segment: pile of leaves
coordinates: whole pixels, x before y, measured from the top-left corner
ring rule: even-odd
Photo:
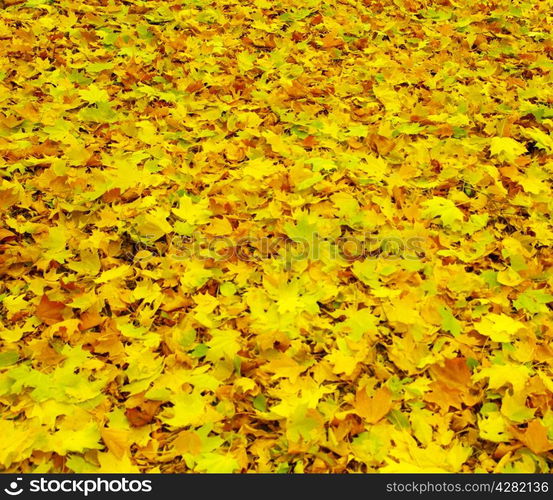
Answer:
[[[0,13],[0,406],[0,468],[8,472],[548,472],[553,462],[553,339],[552,293],[553,53],[551,0],[303,0],[86,0],[9,2]]]

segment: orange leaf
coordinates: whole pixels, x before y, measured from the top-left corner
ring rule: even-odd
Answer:
[[[431,367],[431,371],[437,381],[450,387],[462,390],[466,390],[467,386],[470,385],[471,379],[471,372],[467,364],[466,358],[462,357],[450,359],[445,360],[444,366],[435,365]]]
[[[316,146],[318,142],[317,141],[315,137],[311,135],[309,135],[303,139],[302,144],[303,146],[312,148]]]
[[[433,382],[428,386],[431,390],[423,395],[423,399],[428,402],[438,405],[441,409],[441,413],[446,413],[450,407],[458,409],[462,409],[461,391],[450,387],[439,382]]]
[[[344,45],[344,41],[334,36],[335,35],[328,33],[322,40],[322,44],[323,48],[327,49],[330,48],[342,47]]]
[[[188,85],[186,89],[185,88],[186,92],[193,93],[199,90],[203,87],[203,82],[201,81],[195,81]]]
[[[369,423],[374,424],[381,420],[391,409],[392,405],[391,392],[385,387],[381,387],[375,391],[374,396],[370,397],[368,395],[365,388],[361,389],[357,391],[354,405],[356,413],[363,418]]]
[[[534,420],[529,423],[527,428],[524,432],[515,427],[511,427],[510,429],[514,436],[534,453],[539,454],[546,452],[553,449],[553,443],[549,441],[547,434],[547,428],[537,420]]]
[[[63,320],[61,312],[66,306],[61,302],[55,301],[50,301],[46,295],[43,295],[39,304],[36,309],[36,316],[44,323],[48,325],[52,325]]]
[[[82,331],[95,327],[102,323],[105,319],[96,311],[85,311],[80,317],[80,322],[79,329]]]
[[[0,241],[2,241],[8,239],[12,239],[16,237],[16,234],[9,230],[2,228],[0,228]]]
[[[173,442],[176,451],[182,454],[189,454],[196,455],[200,453],[202,448],[202,442],[200,436],[196,432],[192,431],[186,431],[186,430],[179,433],[177,437]]]
[[[437,128],[436,132],[435,132],[437,136],[441,138],[453,136],[454,132],[453,128],[451,125],[447,124],[443,124]]]

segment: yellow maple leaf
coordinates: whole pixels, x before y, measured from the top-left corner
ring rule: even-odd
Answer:
[[[504,159],[508,161],[512,161],[527,151],[525,146],[517,141],[509,137],[493,137],[490,142],[490,155],[497,156],[501,159]]]
[[[524,323],[514,319],[505,314],[489,313],[482,318],[480,322],[475,324],[476,330],[483,335],[488,336],[493,342],[510,342],[516,333],[525,327]]]

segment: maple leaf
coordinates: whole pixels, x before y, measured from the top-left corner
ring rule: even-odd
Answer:
[[[514,436],[530,449],[534,454],[541,454],[553,449],[553,442],[548,439],[548,435],[547,428],[537,419],[535,419],[530,422],[525,430],[521,430],[515,427],[511,427],[510,429]]]
[[[550,370],[551,248],[553,233],[550,211],[553,98],[549,77],[550,3],[446,2],[422,7],[416,0],[270,2],[263,0],[230,8],[222,2],[103,2],[92,8],[79,0],[56,9],[51,0],[4,0],[0,26],[0,137],[2,160],[0,187],[0,391],[2,405],[0,467],[9,472],[143,473],[549,472],[552,464],[553,414],[546,406],[553,387]]]
[[[540,290],[533,290],[529,289],[520,294],[517,299],[513,301],[513,304],[517,310],[523,309],[530,313],[534,314],[542,312],[544,313],[548,312],[547,304],[551,303],[553,300],[553,295]]]
[[[237,461],[233,456],[223,455],[216,453],[205,453],[197,460],[195,469],[199,472],[226,474],[234,472],[239,469],[239,465]]]
[[[198,455],[202,450],[202,441],[200,436],[196,432],[192,431],[182,431],[178,433],[176,438],[172,444],[176,451],[182,454],[187,454]]]
[[[491,340],[495,342],[510,342],[513,336],[520,330],[526,326],[523,323],[503,314],[490,313],[483,317],[479,323],[475,325],[476,330],[483,335],[490,337]]]
[[[511,421],[519,423],[529,420],[533,417],[536,410],[526,406],[526,402],[527,396],[523,393],[514,393],[512,394],[506,393],[502,399],[501,412],[504,415]]]
[[[190,393],[180,393],[172,398],[174,406],[166,409],[158,415],[161,421],[172,427],[185,427],[190,425],[196,426],[221,420],[222,416],[207,403],[200,391],[196,390]]]
[[[513,161],[517,157],[523,154],[527,151],[525,146],[513,139],[508,137],[493,137],[490,142],[490,152],[493,156],[497,156],[508,161]]]
[[[388,388],[382,387],[375,391],[373,396],[368,396],[366,388],[358,390],[356,394],[354,407],[357,414],[363,418],[368,423],[375,424],[387,415],[392,407],[392,403],[391,394]]]
[[[454,336],[461,333],[462,329],[461,323],[456,319],[448,308],[442,307],[439,312],[442,318],[442,328],[446,331],[451,332]]]
[[[82,452],[91,449],[100,449],[102,446],[100,442],[101,436],[97,426],[94,422],[90,422],[77,430],[69,429],[61,429],[51,435],[47,449],[54,451],[64,456],[67,452]]]
[[[98,256],[98,252],[93,249],[84,249],[81,253],[79,261],[68,262],[67,267],[83,275],[91,276],[95,276],[100,271],[101,267],[101,262]]]
[[[89,103],[94,104],[102,102],[108,102],[110,97],[106,90],[99,87],[95,84],[91,84],[88,88],[78,91],[81,98]]]
[[[159,402],[149,402],[133,408],[129,408],[125,411],[125,415],[132,427],[141,427],[150,423],[151,423],[160,404]]]
[[[209,201],[206,199],[202,199],[196,203],[188,196],[182,196],[180,199],[178,208],[173,208],[172,212],[184,221],[192,225],[197,225],[206,223],[213,213],[208,209]]]
[[[433,198],[422,203],[425,209],[422,213],[423,217],[432,218],[439,217],[442,224],[450,227],[463,220],[464,216],[462,211],[458,208],[452,200],[440,197],[433,197]]]
[[[498,364],[483,368],[473,375],[473,380],[478,381],[484,378],[489,378],[488,386],[492,389],[496,389],[508,384],[512,385],[513,389],[516,391],[522,391],[530,375],[531,371],[527,366],[510,363],[506,364]]]
[[[463,357],[454,358],[445,360],[443,366],[435,365],[431,368],[431,371],[440,382],[453,388],[463,391],[470,385],[471,377],[471,372],[467,364],[467,359]]]
[[[481,437],[484,439],[497,443],[510,441],[511,436],[508,427],[502,415],[497,411],[489,411],[482,409],[483,414],[479,420],[478,424]]]
[[[53,227],[49,229],[47,238],[41,242],[41,246],[45,251],[44,256],[45,258],[54,260],[60,263],[64,263],[71,255],[71,251],[67,250],[67,234],[63,227],[57,226],[59,227]]]
[[[97,473],[139,473],[140,469],[134,464],[132,462],[128,454],[124,454],[121,458],[110,450],[102,453],[98,453],[98,461],[101,466],[97,469]]]
[[[106,445],[109,451],[116,457],[120,459],[129,454],[130,438],[129,430],[123,429],[102,428],[100,432],[102,440]]]
[[[533,127],[531,128],[525,128],[523,132],[524,135],[532,139],[536,142],[536,147],[543,149],[550,153],[553,153],[553,138],[538,128]]]
[[[61,302],[57,301],[53,301],[49,300],[47,296],[43,295],[36,309],[36,314],[39,319],[43,322],[49,325],[52,325],[63,320],[62,312],[65,308],[65,304]]]
[[[509,286],[516,286],[522,282],[523,278],[511,268],[505,269],[507,270],[499,271],[497,275],[497,279],[498,283]]]
[[[212,332],[212,339],[205,344],[208,346],[209,350],[206,356],[206,360],[216,361],[222,358],[233,359],[236,354],[240,349],[240,344],[238,340],[240,337],[240,332],[234,331],[229,329],[225,330],[214,329]]]
[[[124,265],[118,266],[103,272],[98,278],[96,278],[95,282],[100,284],[109,282],[113,281],[117,279],[121,279],[130,274],[133,271],[129,265],[123,264]]]

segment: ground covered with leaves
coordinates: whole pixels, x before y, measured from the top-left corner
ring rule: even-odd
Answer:
[[[553,112],[552,1],[288,0],[67,1],[9,0],[0,12],[0,388],[0,468],[9,472],[549,472],[553,462],[552,231]]]

